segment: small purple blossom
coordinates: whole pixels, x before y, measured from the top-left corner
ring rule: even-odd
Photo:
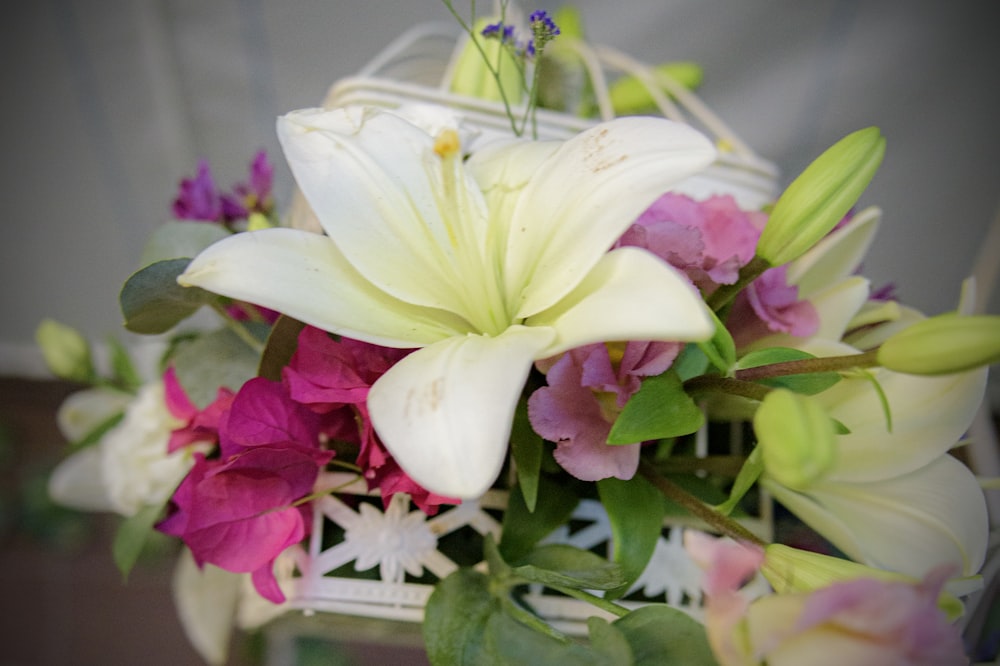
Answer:
[[[172,206],[174,217],[180,219],[222,223],[227,225],[246,218],[253,213],[269,214],[273,207],[272,193],[273,181],[273,169],[264,150],[259,150],[251,163],[249,182],[240,182],[233,186],[232,192],[224,193],[217,188],[208,162],[203,159],[199,161],[196,177],[182,179]]]
[[[593,481],[613,477],[625,480],[632,478],[637,470],[641,443],[611,446],[606,443],[612,425],[627,401],[640,387],[642,377],[657,375],[669,368],[681,348],[681,343],[653,342],[630,342],[624,345],[593,344],[571,350],[553,362],[540,362],[539,366],[545,371],[548,386],[540,388],[531,395],[528,404],[529,420],[536,433],[557,445],[554,455],[557,462],[573,476],[586,481]]]
[[[737,345],[742,346],[770,333],[785,333],[798,337],[808,337],[816,333],[819,327],[819,315],[815,307],[809,300],[799,300],[797,286],[787,284],[787,265],[768,269],[737,296],[727,323]]]
[[[222,215],[222,204],[207,160],[201,159],[198,163],[197,171],[195,177],[182,179],[172,207],[173,213],[177,219],[207,221],[218,221]]]

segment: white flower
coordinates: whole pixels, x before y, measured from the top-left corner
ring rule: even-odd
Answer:
[[[168,454],[167,448],[170,432],[183,424],[169,413],[165,404],[163,381],[145,384],[125,407],[123,420],[106,433],[99,442],[67,458],[54,470],[49,483],[50,495],[59,503],[83,510],[100,511],[113,511],[125,516],[132,516],[145,506],[161,504],[167,500],[194,463],[189,449]],[[110,397],[102,398],[99,391],[86,391],[78,398],[71,398],[60,419],[64,429],[73,432],[82,430],[77,413],[82,406],[105,408],[97,403],[110,400],[116,405],[121,404]]]
[[[953,563],[961,576],[974,575],[983,564],[987,545],[988,527],[985,499],[972,472],[947,452],[968,428],[985,390],[986,369],[940,377],[917,377],[880,369],[873,372],[887,397],[893,422],[890,433],[879,399],[868,379],[844,379],[829,390],[814,397],[851,432],[837,436],[836,461],[822,478],[798,493],[765,477],[761,483],[784,505],[856,561],[921,578],[940,563]],[[854,350],[842,344],[841,353],[850,353]]]
[[[297,182],[328,236],[284,228],[239,234],[214,245],[198,256],[178,281],[275,309],[325,330],[377,344],[420,349],[396,365],[373,385],[367,404],[377,433],[404,470],[423,487],[442,495],[465,498],[478,497],[494,482],[504,461],[513,413],[532,362],[584,344],[627,339],[690,340],[708,338],[714,329],[701,300],[681,276],[661,260],[635,247],[606,251],[646,207],[673,184],[708,165],[715,155],[709,141],[687,126],[653,118],[625,118],[596,126],[566,142],[494,143],[464,162],[456,130],[447,128],[433,136],[398,115],[369,108],[353,107],[331,111],[308,110],[279,119],[279,136]]]

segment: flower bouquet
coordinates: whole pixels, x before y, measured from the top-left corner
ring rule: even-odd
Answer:
[[[967,293],[954,312],[926,318],[856,273],[880,221],[879,209],[854,207],[882,159],[886,143],[875,127],[856,131],[825,151],[775,199],[776,174],[692,94],[698,68],[681,62],[654,68],[585,42],[575,13],[521,15],[502,2],[491,18],[466,17],[445,1],[463,31],[436,85],[386,71],[415,63],[413,45],[442,34],[423,27],[391,47],[365,73],[335,84],[324,108],[294,111],[278,119],[278,136],[299,190],[283,214],[274,203],[269,157],[256,154],[247,181],[224,193],[205,162],[180,185],[170,221],[157,230],[119,297],[127,329],[165,340],[156,379],[143,380],[122,345],[111,344],[111,371],[96,370],[88,342],[65,325],[45,321],[37,336],[54,373],[93,385],[65,402],[59,420],[74,451],[51,476],[51,494],[65,504],[124,515],[113,555],[126,572],[153,529],[184,542],[175,580],[179,613],[192,641],[209,662],[223,662],[231,626],[253,627],[294,608],[422,621],[426,652],[434,664],[539,663],[692,664],[967,663],[957,621],[986,556],[989,527],[982,488],[968,468],[953,455],[984,395],[987,365],[1000,358],[1000,318],[970,314]],[[773,501],[816,534],[804,547],[775,538]]]

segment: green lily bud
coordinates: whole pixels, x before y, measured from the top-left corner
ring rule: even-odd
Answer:
[[[777,594],[800,593],[809,593],[836,583],[859,579],[872,579],[889,582],[918,583],[918,579],[893,571],[871,567],[849,560],[794,548],[781,544],[770,544],[765,547],[765,559],[760,571]],[[952,620],[959,618],[965,610],[958,598],[946,592],[942,592],[938,600],[938,606]]]
[[[788,187],[776,202],[757,246],[757,255],[775,266],[784,264],[799,257],[830,232],[856,202],[871,180],[881,163],[885,150],[885,140],[877,127],[870,127],[848,135],[829,148],[806,168]]]
[[[655,103],[645,83],[636,76],[626,76],[616,81],[609,88],[609,93],[613,107],[616,113],[622,115],[633,115],[651,112],[656,109]],[[684,87],[691,90],[695,89],[701,84],[703,77],[703,69],[695,62],[670,62],[659,65],[654,68],[657,74],[669,77]]]
[[[482,36],[482,31],[491,21],[484,18],[476,22],[471,35],[455,64],[451,77],[450,88],[452,92],[491,101],[501,101],[505,98],[509,104],[515,104],[521,101],[523,87],[523,70],[521,64],[516,61],[511,48],[495,39],[487,39]],[[486,63],[491,63],[498,74],[495,78]]]
[[[59,378],[79,382],[87,382],[92,380],[95,376],[89,343],[78,331],[73,328],[50,319],[46,319],[41,322],[36,330],[36,342],[41,350],[46,363],[51,372]]]
[[[961,316],[952,312],[922,320],[893,335],[880,346],[877,353],[878,362],[888,369],[903,373],[921,375],[938,375],[956,373],[1000,362],[1000,315]]]
[[[767,394],[754,416],[753,424],[764,463],[765,473],[779,484],[794,490],[802,490],[821,477],[833,464],[836,450],[835,433],[832,420],[817,401],[786,389],[777,389]]]

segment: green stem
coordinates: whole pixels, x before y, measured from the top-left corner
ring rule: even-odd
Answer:
[[[611,601],[579,589],[548,584],[545,586],[569,596],[591,604],[616,616],[621,617],[629,613],[629,609]]]
[[[720,392],[760,401],[770,392],[772,388],[746,380],[707,375],[703,375],[689,380],[684,383],[684,390],[692,394],[701,393]]]
[[[720,534],[730,537],[738,541],[749,542],[764,548],[768,544],[736,521],[722,514],[673,482],[660,475],[652,465],[646,461],[641,461],[639,470],[642,475],[649,481],[668,499],[680,505]]]
[[[755,256],[750,262],[741,268],[737,282],[731,285],[722,285],[708,297],[707,302],[708,307],[718,313],[742,290],[771,266],[767,261],[759,257]]]
[[[659,462],[654,463],[656,471],[662,474],[681,473],[690,473],[703,471],[728,477],[736,477],[746,461],[746,456],[724,455],[712,455],[704,457],[674,456]]]
[[[878,350],[874,349],[863,353],[831,357],[815,358],[787,361],[738,370],[734,374],[735,379],[743,381],[755,381],[761,379],[781,376],[825,372],[832,372],[870,367],[878,365]]]
[[[213,303],[211,307],[218,313],[228,327],[242,340],[252,349],[259,354],[263,354],[265,346],[262,342],[257,339],[243,326],[229,315],[221,305],[217,303]]]
[[[570,639],[564,634],[553,627],[537,616],[518,605],[505,594],[497,596],[505,610],[518,621],[536,630],[557,640],[562,643],[569,643]]]

